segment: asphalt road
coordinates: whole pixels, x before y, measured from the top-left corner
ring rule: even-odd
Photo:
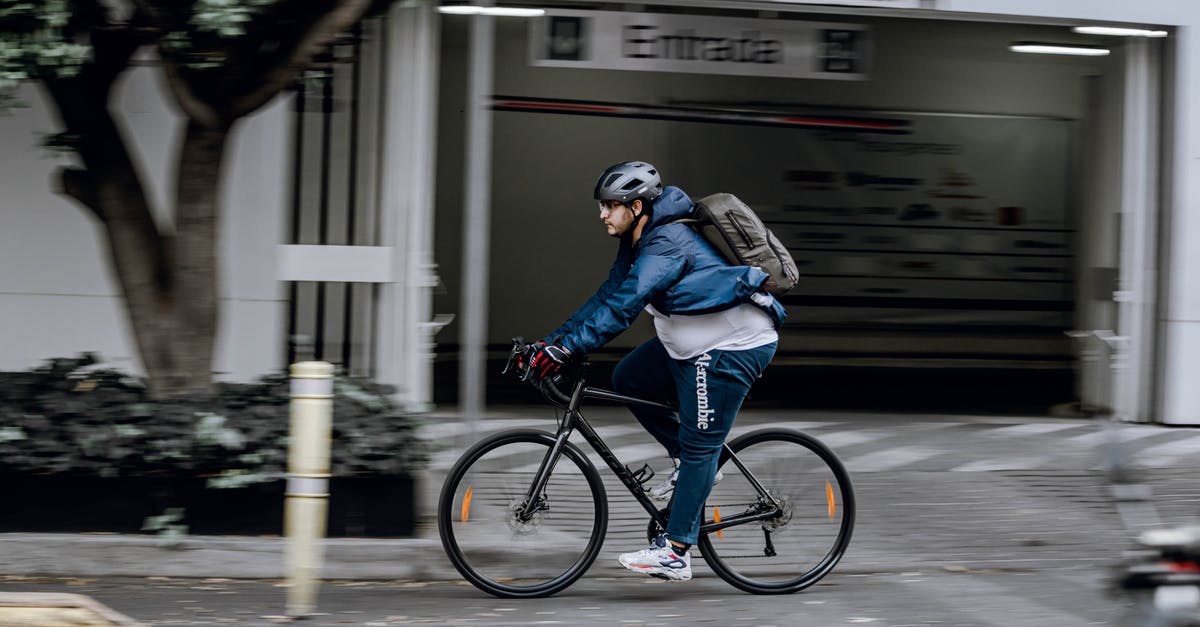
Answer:
[[[498,600],[459,582],[351,581],[326,582],[319,591],[319,614],[295,623],[307,625],[356,625],[373,626],[423,624],[450,625],[795,625],[818,626],[850,625],[905,626],[1056,626],[1116,625],[1125,605],[1105,595],[1099,570],[1075,567],[1040,570],[974,571],[946,568],[905,572],[835,573],[814,588],[789,596],[755,596],[742,593],[713,577],[702,577],[681,584],[607,572],[591,574],[563,593],[544,600]],[[124,614],[152,625],[268,625],[292,622],[282,615],[285,592],[280,581],[262,580],[132,578],[7,580],[0,580],[5,591],[55,591],[85,594]]]

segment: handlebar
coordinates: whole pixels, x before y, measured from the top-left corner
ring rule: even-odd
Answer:
[[[515,378],[536,388],[553,404],[564,407],[570,404],[571,391],[583,376],[587,364],[585,355],[573,353],[569,361],[559,373],[551,377],[539,378],[532,371],[530,363],[537,350],[534,345],[525,341],[523,337],[513,337],[509,356],[501,374],[512,373]]]

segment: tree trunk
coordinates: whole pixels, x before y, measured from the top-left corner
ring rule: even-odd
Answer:
[[[115,273],[123,291],[133,333],[147,376],[150,395],[158,398],[210,392],[214,343],[218,316],[217,247],[219,178],[227,130],[208,130],[189,123],[180,152],[174,234],[164,234],[154,222],[144,190],[123,147],[109,146],[107,167],[91,174],[97,185],[98,214],[103,217]]]
[[[124,141],[106,107],[95,105],[98,95],[83,82],[53,84],[50,89],[67,129],[81,138],[79,153],[85,167],[62,170],[62,190],[91,210],[104,226],[110,251],[111,267],[123,294],[131,330],[147,377],[149,394],[156,398],[210,392],[212,382],[212,361],[218,309],[216,249],[219,179],[228,128],[208,129],[189,123],[179,157],[175,234],[155,222],[145,190]]]
[[[170,315],[172,363],[156,383],[164,394],[174,394],[208,387],[211,383],[214,348],[219,313],[218,272],[219,199],[221,171],[229,128],[206,128],[192,120],[187,127],[180,153],[177,179],[173,274],[173,310]]]

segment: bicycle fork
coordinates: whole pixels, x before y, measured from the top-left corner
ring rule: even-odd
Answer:
[[[530,522],[537,512],[547,508],[543,495],[544,490],[574,428],[568,420],[557,432],[555,442],[541,461],[532,483],[520,506],[513,512],[520,523]]]

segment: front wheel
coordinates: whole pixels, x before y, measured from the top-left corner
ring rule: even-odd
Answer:
[[[723,480],[715,485],[706,503],[705,523],[728,522],[742,516],[769,514],[769,518],[699,535],[698,546],[706,562],[718,576],[743,591],[760,594],[783,594],[799,591],[817,582],[832,570],[846,550],[854,527],[855,501],[849,475],[834,453],[813,437],[788,430],[764,430],[746,434],[729,443],[719,462]],[[748,476],[752,476],[769,494],[761,496]],[[729,454],[731,449],[742,466],[738,466]]]
[[[438,527],[444,549],[456,569],[474,586],[497,597],[524,598],[548,596],[564,589],[581,577],[597,556],[606,533],[608,512],[604,487],[599,473],[578,448],[567,442],[543,490],[528,499],[538,469],[556,441],[550,433],[528,430],[504,432],[483,440],[464,453],[447,475],[438,504]]]

